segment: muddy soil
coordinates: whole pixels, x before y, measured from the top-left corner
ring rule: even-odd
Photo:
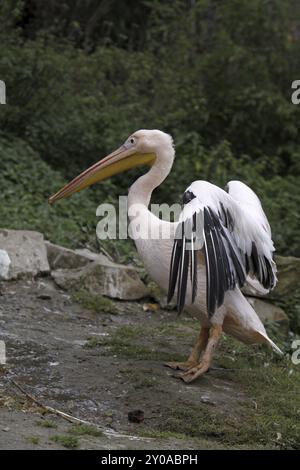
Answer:
[[[56,287],[51,278],[1,283],[0,310],[0,338],[6,342],[7,363],[0,371],[0,449],[50,449],[72,447],[83,449],[205,449],[226,447],[213,435],[182,434],[173,427],[173,432],[166,432],[166,420],[172,424],[173,415],[183,409],[181,419],[185,419],[184,410],[198,410],[203,417],[203,411],[212,409],[237,423],[243,419],[243,403],[250,400],[236,382],[229,379],[227,371],[219,367],[217,360],[214,368],[202,378],[189,385],[174,377],[175,373],[163,365],[164,360],[182,360],[188,355],[197,333],[197,326],[184,316],[178,320],[174,311],[146,310],[142,303],[114,302],[114,313],[95,313],[81,306],[69,295]],[[104,430],[102,435],[94,435],[76,430],[73,425],[62,418],[49,413],[33,402],[14,385],[13,381],[44,404],[94,424]],[[129,422],[127,413],[138,409],[144,411],[144,420],[140,423]]]

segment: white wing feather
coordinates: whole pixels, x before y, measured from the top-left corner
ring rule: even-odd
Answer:
[[[241,182],[237,181],[231,181],[228,185],[229,191],[228,193],[220,188],[206,181],[195,181],[186,189],[196,196],[183,210],[182,219],[184,220],[189,213],[198,206],[198,210],[204,206],[209,207],[218,213],[222,212],[222,206],[229,213],[232,218],[233,227],[231,233],[237,246],[241,252],[250,256],[254,242],[259,256],[265,256],[269,261],[273,270],[275,282],[276,284],[276,266],[273,260],[274,245],[271,236],[271,228],[257,196],[248,186]],[[259,287],[255,283],[255,290]],[[251,277],[248,282],[251,284]]]

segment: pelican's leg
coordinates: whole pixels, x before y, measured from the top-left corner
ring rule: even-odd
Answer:
[[[206,348],[204,352],[200,362],[195,366],[190,368],[185,372],[179,375],[183,380],[188,383],[194,380],[198,377],[207,372],[211,364],[213,354],[216,347],[220,339],[222,332],[222,326],[218,325],[213,325],[210,330],[209,337]]]
[[[209,336],[209,328],[202,327],[199,335],[191,353],[189,357],[186,362],[169,362],[164,364],[164,365],[173,369],[179,369],[184,371],[194,367],[199,363],[199,359],[202,351],[204,351],[207,345]]]

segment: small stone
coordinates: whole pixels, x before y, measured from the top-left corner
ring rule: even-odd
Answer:
[[[207,404],[214,406],[216,406],[216,402],[215,402],[212,400],[211,399],[208,395],[202,395],[201,398],[201,402]]]
[[[10,260],[9,270],[6,276],[6,280],[21,278],[25,277],[30,278],[34,277],[39,274],[46,274],[50,272],[44,240],[43,234],[34,231],[12,230],[0,229],[0,241],[1,251],[6,252]]]
[[[2,428],[2,431],[7,432],[11,431],[10,430],[10,428],[9,427],[6,427]]]
[[[51,300],[52,296],[51,298],[51,295],[47,294],[40,294],[36,296],[38,297],[36,298],[43,300]]]
[[[143,304],[143,311],[147,312],[151,311],[149,312],[155,312],[160,308],[159,304],[155,303],[147,303]]]
[[[140,422],[144,421],[144,411],[137,409],[139,410],[135,410],[128,412],[128,418],[129,422],[138,423],[142,423]]]
[[[5,250],[0,249],[0,279],[6,280],[9,279],[9,270],[11,262],[10,258],[8,254]]]

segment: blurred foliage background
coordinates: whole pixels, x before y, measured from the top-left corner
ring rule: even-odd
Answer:
[[[105,182],[51,208],[47,204],[47,198],[65,182],[118,146],[131,133],[140,128],[159,128],[174,135],[177,155],[173,171],[154,197],[156,202],[177,202],[190,182],[196,179],[206,179],[223,187],[229,179],[241,179],[257,192],[270,220],[277,249],[280,254],[300,255],[299,236],[300,175],[300,107],[291,103],[291,82],[300,78],[300,3],[296,0],[233,0],[226,2],[219,0],[76,0],[26,0],[0,0],[0,78],[7,83],[7,105],[0,107],[0,218],[2,227],[39,229],[52,241],[75,247],[95,244],[96,208],[100,202],[115,201],[118,195],[127,193],[128,188],[140,171],[133,171]]]

